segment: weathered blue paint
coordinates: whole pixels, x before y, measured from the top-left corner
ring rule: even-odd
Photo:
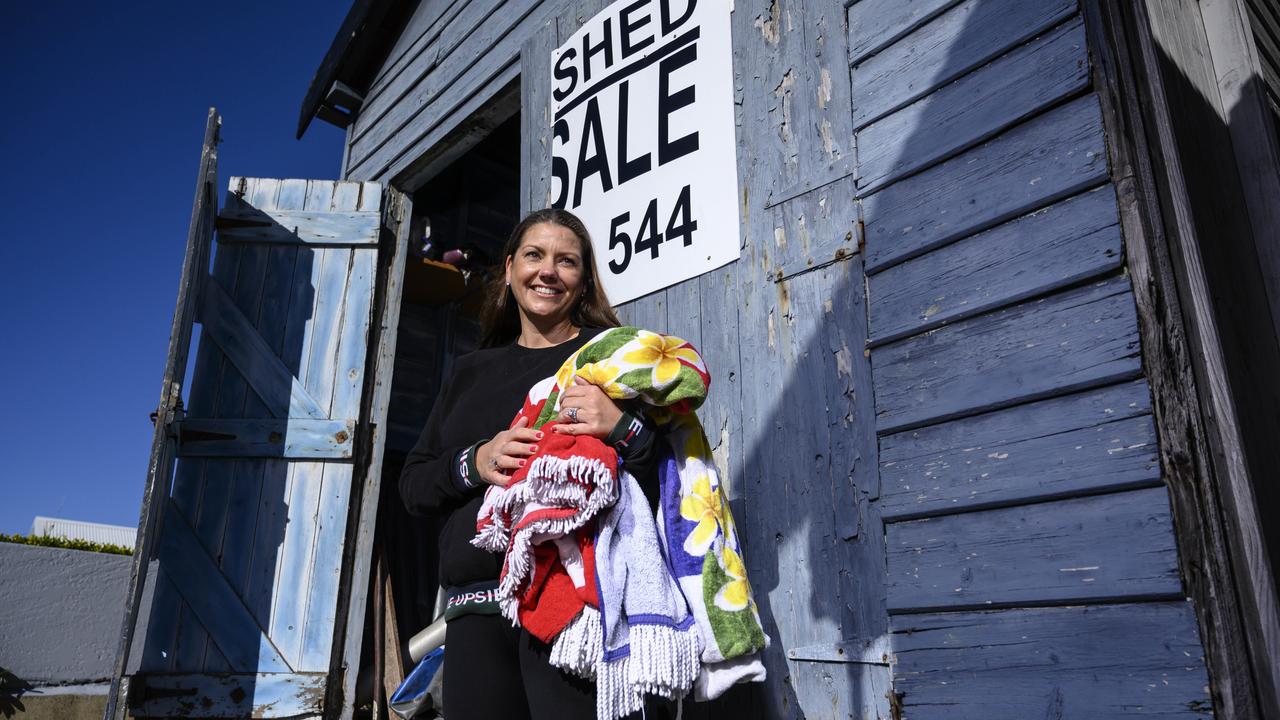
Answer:
[[[387,115],[365,131],[357,121],[356,139],[349,147],[348,177],[391,178],[432,146],[420,142],[427,137],[434,143],[444,133],[433,133],[449,120],[456,122],[464,118],[451,118],[452,112],[464,107],[468,100],[483,99],[482,89],[493,91],[517,75],[515,65],[525,39],[547,19],[552,3],[533,0],[518,0],[489,15],[479,24],[472,24],[459,31],[446,31],[442,37],[468,41],[465,47],[441,47],[439,61],[431,63],[430,70],[388,108]]]
[[[232,457],[351,458],[355,422],[346,420],[294,418],[290,419],[192,419],[175,424],[179,436],[178,457]]]
[[[891,613],[977,607],[1075,603],[1125,598],[1180,597],[1181,590],[1167,490],[1157,487],[1103,495],[1029,504],[890,524],[887,529],[888,567],[888,606]]]
[[[895,692],[900,693],[904,716],[917,720],[1009,720],[1045,717],[1066,720],[1092,720],[1096,718],[1174,718],[1185,720],[1210,718],[1214,715],[1205,690],[1208,683],[1193,610],[1187,601],[898,616],[894,620]]]
[[[303,717],[318,716],[323,709],[327,675],[321,673],[242,673],[219,676],[200,674],[154,676],[147,684],[154,692],[132,711],[139,717],[221,718],[232,717]],[[249,687],[253,692],[244,692]]]
[[[622,321],[678,333],[699,344],[713,371],[712,397],[701,413],[738,520],[763,619],[776,645],[766,656],[771,676],[762,690],[746,690],[752,711],[772,717],[890,717],[890,689],[909,717],[1091,716],[1201,713],[1207,698],[1193,615],[1181,604],[1175,552],[1128,279],[1100,107],[1092,91],[1084,28],[1075,0],[858,1],[846,8],[787,0],[734,4],[733,22],[742,260],[620,307]],[[349,178],[411,177],[417,162],[520,72],[523,209],[543,207],[549,195],[549,52],[607,2],[594,0],[513,4],[426,1],[419,9],[376,78],[350,137]],[[1065,669],[1060,684],[1043,662],[1075,641],[1052,623],[1091,639],[1096,653]],[[974,656],[971,670],[945,652],[951,621],[975,629],[955,632]],[[1144,632],[1097,640],[1128,617]],[[1167,674],[1169,693],[1151,693],[1148,671]],[[1178,639],[1167,654],[1151,640],[1163,631]],[[1092,687],[1084,683],[1099,667],[1111,673]],[[1001,622],[1027,635],[1013,645]],[[1007,608],[981,615],[969,607]]]
[[[855,0],[845,3],[849,6],[847,19],[848,33],[848,56],[851,64],[857,64],[868,56],[883,49],[959,2],[961,0]]]
[[[858,100],[853,107],[854,125],[861,127],[925,95],[1068,17],[1075,11],[1075,0],[965,0],[859,64],[853,69],[853,94]]]
[[[903,175],[933,163],[1021,121],[1048,106],[1084,89],[1088,83],[1088,67],[1083,22],[1077,17],[976,70],[858,131],[858,184],[861,192],[869,192]]]
[[[1127,279],[1114,278],[970,319],[878,348],[870,355],[875,376],[878,430],[883,434],[1003,406],[1136,377],[1141,370],[1135,312]]]
[[[1116,212],[1114,189],[1109,185],[1073,197],[872,275],[868,280],[872,320],[871,345],[879,345],[1060,288],[1118,269],[1122,263],[1120,230]]]
[[[1186,604],[1158,601],[1183,597],[1167,492],[1162,485],[1149,390],[1143,380],[1133,292],[1120,270],[1123,250],[1098,101],[1088,90],[1091,69],[1074,1],[923,3],[884,12],[883,24],[867,19],[866,0],[849,8],[854,113],[859,130],[859,190],[865,226],[873,374],[883,496],[875,506],[886,519],[887,610],[893,615],[893,689],[905,718],[1203,716],[1211,710],[1194,615]]]
[[[263,211],[257,208],[230,208],[218,216],[223,225],[218,234],[223,243],[238,242],[280,244],[296,243],[314,245],[336,243],[341,245],[376,244],[378,239],[379,221],[377,213],[359,212],[346,213],[312,212],[297,210],[283,210]],[[285,181],[297,184],[306,181]]]
[[[238,594],[228,586],[224,577],[201,545],[193,530],[182,517],[170,509],[160,539],[158,557],[169,578],[186,602],[190,617],[196,618],[212,637],[215,645],[234,670],[241,671],[288,672],[292,669],[269,638],[264,634]]]
[[[302,704],[323,702],[323,693],[313,692],[330,670],[352,475],[348,459],[353,454],[370,332],[377,246],[368,242],[381,231],[382,190],[377,184],[234,179],[228,205],[237,217],[268,217],[297,226],[219,245],[201,316],[205,330],[193,383],[189,417],[180,424],[191,450],[201,445],[199,432],[236,435],[236,441],[211,441],[178,463],[173,496],[160,538],[160,570],[155,575],[151,620],[136,681],[145,683],[158,671],[197,673],[240,673],[241,680],[288,688]],[[266,704],[255,711],[270,716],[289,703]],[[241,686],[246,703],[256,702],[254,686]],[[314,674],[303,677],[265,676],[261,673]],[[345,242],[338,231],[345,228],[352,236]]]
[[[1107,176],[1102,120],[1097,101],[1093,96],[1078,99],[1016,127],[963,154],[876,192],[863,200],[868,272],[876,272],[893,263],[899,262],[1103,182]]]
[[[318,419],[326,417],[327,413],[272,351],[270,347],[255,330],[251,322],[236,307],[234,302],[215,280],[206,284],[201,315],[202,325],[211,339],[221,347],[232,364],[249,378],[253,389],[274,417],[304,416]]]
[[[880,444],[881,478],[884,485],[881,508],[886,520],[899,520],[1073,496],[1093,492],[1157,485],[1161,481],[1149,389],[1144,381],[1137,381],[1024,405],[883,437]]]

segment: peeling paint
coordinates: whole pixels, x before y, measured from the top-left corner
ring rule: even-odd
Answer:
[[[819,109],[825,109],[832,96],[832,82],[830,73],[828,69],[824,67],[820,71],[820,81],[817,90],[817,101]]]
[[[852,377],[852,356],[847,344],[842,343],[842,348],[834,353],[837,364],[837,372],[838,376],[845,376]]]
[[[779,26],[779,9],[777,0],[773,0],[770,4],[767,19],[764,15],[757,16],[754,22],[754,26],[759,29],[765,41],[772,45],[777,45],[780,39]]]

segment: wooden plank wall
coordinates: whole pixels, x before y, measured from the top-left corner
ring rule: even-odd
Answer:
[[[550,19],[554,3],[541,0],[423,0],[367,91],[365,101],[348,134],[345,178],[387,182],[407,169],[519,75],[520,51],[525,42]]]
[[[738,691],[754,716],[955,718],[1152,716],[1203,717],[1212,713],[1195,618],[1180,585],[1169,504],[1157,460],[1155,432],[1100,114],[1080,10],[1074,0],[860,0],[845,6],[795,0],[737,0],[732,17],[742,258],[731,265],[621,306],[622,321],[682,335],[701,349],[713,373],[711,401],[700,411],[742,531],[757,602],[773,643],[767,684]],[[492,8],[482,0],[427,0],[376,84],[354,133],[348,174],[390,178],[505,82],[513,54],[522,48],[536,70],[557,44],[608,3],[594,0]],[[547,204],[549,72],[521,76],[524,211]]]
[[[857,190],[865,223],[871,359],[885,529],[894,692],[904,718],[1125,717],[1204,717],[1213,714],[1196,621],[1181,586],[1168,495],[1160,473],[1149,389],[1143,377],[1135,304],[1123,263],[1124,249],[1082,19],[1074,0],[975,0],[915,3],[918,13],[888,12],[878,0],[862,0],[847,8],[855,131],[859,155]]]

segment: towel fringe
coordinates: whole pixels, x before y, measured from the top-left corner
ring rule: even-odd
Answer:
[[[603,631],[600,612],[588,604],[579,613],[555,638],[550,653],[550,662],[553,666],[587,679],[592,680],[596,678],[597,665],[602,661],[603,643]]]

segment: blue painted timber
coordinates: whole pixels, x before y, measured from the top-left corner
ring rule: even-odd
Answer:
[[[888,606],[891,613],[995,606],[1032,605],[1182,597],[1172,520],[1165,488],[1157,487],[1102,495],[1038,503],[888,524],[886,528],[888,559]]]
[[[877,192],[863,200],[868,272],[873,272],[1099,184],[1108,177],[1101,117],[1097,99],[1089,96],[1071,102],[1016,127],[967,152]]]
[[[288,672],[292,669],[269,638],[263,633],[237,593],[229,587],[225,578],[200,543],[191,527],[176,512],[170,512],[166,518],[158,549],[160,563],[196,618],[209,633],[221,653],[234,671]]]
[[[871,310],[871,345],[876,346],[1089,279],[1118,269],[1123,262],[1114,188],[1108,185],[1068,199],[964,239],[871,276],[868,281]]]
[[[377,245],[368,241],[380,232],[381,188],[377,184],[233,179],[228,204],[236,220],[222,230],[243,235],[217,247],[213,276],[205,283],[201,356],[192,385],[191,415],[180,425],[188,453],[179,461],[171,506],[160,535],[160,570],[143,657],[155,663],[141,665],[136,680],[146,684],[157,670],[197,673],[232,673],[244,683],[232,700],[253,704],[263,716],[323,702],[324,674],[330,670],[352,474],[349,458],[354,447],[369,337]],[[290,232],[261,232],[246,240],[244,217],[298,223]],[[259,700],[272,694],[271,686],[279,689],[304,704]],[[156,707],[149,713],[179,712]],[[338,229],[352,233],[345,241]]]
[[[989,137],[1088,87],[1089,71],[1082,20],[1075,18],[980,68],[969,73],[857,132],[859,152],[858,185],[866,193],[910,172],[917,171]]]
[[[179,434],[178,457],[220,457],[351,458],[354,430],[354,422],[349,420],[312,419],[308,418],[280,419],[197,419],[178,422],[176,428]]]
[[[901,694],[902,717],[914,720],[1024,720],[1028,718],[1052,718],[1056,720],[1094,720],[1099,718],[1203,720],[1214,717],[1194,611],[1189,602],[1168,602],[901,616],[894,618],[892,641],[895,661],[894,691]]]
[[[872,54],[895,42],[955,4],[961,0],[856,0],[848,5],[848,52],[850,63],[855,64]]]
[[[883,434],[1004,406],[1136,377],[1141,370],[1135,308],[1127,279],[1113,278],[974,318],[877,348],[871,352],[877,403],[877,428]]]
[[[882,511],[886,520],[899,520],[1078,495],[1091,492],[1158,485],[1161,478],[1149,388],[1142,380],[1029,404],[883,437],[880,443]]]
[[[854,126],[860,128],[919,98],[1065,19],[1075,12],[1076,0],[1043,0],[1036,2],[1021,0],[967,0],[941,14],[900,40],[855,66],[852,73],[852,90],[857,101],[853,106]]]
[[[146,681],[147,694],[132,711],[135,717],[225,718],[234,717],[298,717],[319,716],[323,710],[327,675],[323,673],[304,674],[288,673],[256,673],[252,674],[214,675],[202,674],[149,676]]]
[[[256,207],[230,207],[219,214],[219,240],[224,243],[238,242],[278,244],[295,243],[313,245],[337,244],[342,245],[377,244],[380,222],[377,212],[356,212],[342,213],[279,209],[268,211]]]
[[[327,417],[327,413],[272,351],[270,345],[264,341],[248,319],[236,307],[233,301],[214,279],[206,284],[201,315],[202,324],[209,338],[216,342],[234,366],[251,379],[252,387],[274,417],[304,416],[318,419]]]

